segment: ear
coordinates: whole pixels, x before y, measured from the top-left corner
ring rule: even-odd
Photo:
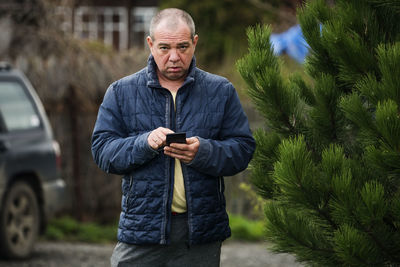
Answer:
[[[193,37],[193,44],[195,48],[196,46],[198,41],[198,37],[199,38],[197,34]]]
[[[149,35],[146,39],[148,45],[150,50],[152,50],[153,46],[153,42],[151,37]]]

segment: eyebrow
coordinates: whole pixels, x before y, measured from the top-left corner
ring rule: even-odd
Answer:
[[[177,46],[188,45],[190,45],[190,42],[186,41],[185,42],[177,43]],[[160,47],[161,46],[166,46],[170,47],[171,45],[168,43],[160,43],[156,46]]]
[[[176,45],[190,45],[190,42],[186,41],[184,42],[179,43]]]

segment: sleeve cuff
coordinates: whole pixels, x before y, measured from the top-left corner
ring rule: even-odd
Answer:
[[[159,154],[159,151],[158,151],[154,149],[149,145],[147,141],[148,137],[149,136],[151,132],[149,132],[141,135],[137,138],[137,142],[142,145],[139,146],[143,149],[141,149],[144,153],[146,155],[150,155],[150,157],[154,157]]]
[[[195,168],[202,168],[203,165],[209,160],[210,156],[212,153],[212,147],[209,141],[206,139],[196,136],[195,136],[199,141],[200,143],[199,148],[193,160],[187,164],[185,165]]]

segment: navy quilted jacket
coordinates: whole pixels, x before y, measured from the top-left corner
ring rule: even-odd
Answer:
[[[255,148],[255,143],[249,128],[248,121],[243,111],[235,90],[229,81],[219,76],[210,74],[195,67],[195,59],[193,59],[188,76],[176,95],[176,113],[174,109],[173,98],[168,90],[160,86],[156,73],[156,64],[150,55],[147,67],[136,73],[115,82],[108,88],[100,107],[92,138],[92,151],[96,164],[106,172],[123,175],[122,184],[122,208],[118,232],[118,241],[134,244],[169,244],[169,238],[174,172],[174,160],[164,154],[162,150],[156,152],[147,144],[147,138],[150,132],[159,127],[169,128],[176,132],[186,132],[188,137],[197,136],[200,142],[199,150],[191,163],[182,165],[186,194],[189,229],[189,244],[196,244],[224,240],[231,235],[225,205],[223,176],[236,174],[247,167]]]

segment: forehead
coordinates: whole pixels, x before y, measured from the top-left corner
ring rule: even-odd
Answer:
[[[191,33],[189,28],[184,22],[177,20],[179,21],[174,21],[172,22],[167,19],[162,20],[155,29],[153,35],[156,43],[160,43],[160,42],[164,43],[185,42],[191,41]]]

